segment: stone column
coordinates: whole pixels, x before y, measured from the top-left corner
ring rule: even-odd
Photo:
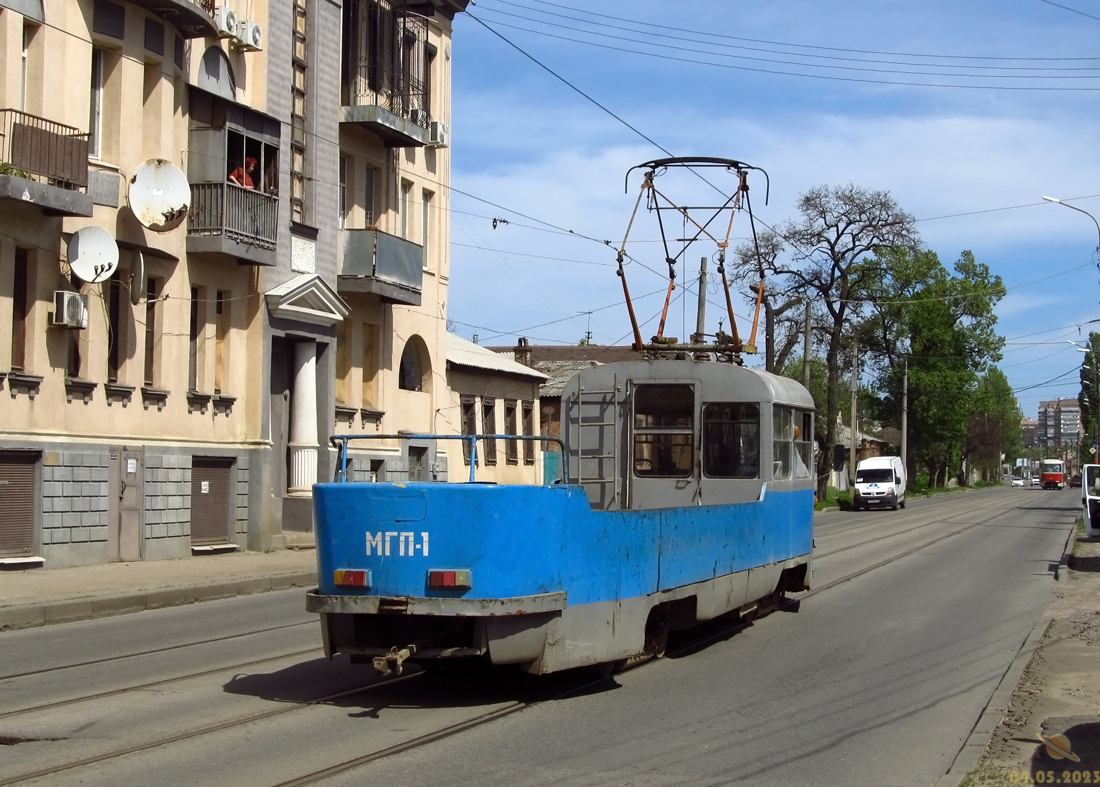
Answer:
[[[317,481],[318,455],[317,394],[316,361],[317,349],[315,341],[301,341],[294,344],[294,386],[291,397],[290,434],[291,467],[288,494],[310,497],[312,485]]]

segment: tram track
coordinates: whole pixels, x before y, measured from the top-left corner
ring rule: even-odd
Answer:
[[[829,549],[825,548],[815,549],[814,560],[831,557],[882,542],[898,538],[911,536],[919,531],[939,526],[956,524],[949,520],[969,516],[990,506],[986,505],[955,513],[948,517],[913,525],[903,529],[892,530],[877,537],[864,540],[852,545]],[[884,525],[879,521],[877,522],[859,523],[857,526],[840,531],[831,531],[821,534],[822,539],[851,534],[858,528],[881,529]],[[994,519],[1020,507],[1020,503],[1014,500],[1012,505],[998,510],[993,514],[982,520],[979,524],[986,524]]]
[[[375,689],[396,684],[420,677],[424,673],[415,673],[374,682],[309,700],[290,703],[280,707],[214,723],[128,747],[5,778],[0,778],[0,787],[55,775],[76,769],[86,767],[221,731],[272,718],[366,692]]]
[[[578,682],[536,697],[515,700],[489,711],[389,746],[335,763],[279,783],[274,787],[302,787],[315,784],[371,763],[407,752],[482,726],[538,705],[563,699],[598,686],[610,679],[578,675]],[[64,773],[241,726],[258,723],[294,712],[423,677],[424,673],[415,673],[370,683],[311,699],[198,727],[121,749],[90,756],[31,772],[0,779],[0,787]],[[1027,502],[1014,500],[1010,506],[996,506],[994,510],[981,518],[963,523],[938,520],[871,541],[876,542],[937,525],[961,525],[903,551],[848,573],[800,595],[785,600],[778,608],[788,610],[795,608],[803,601],[902,560],[918,552],[985,525]],[[685,655],[750,628],[754,622],[752,618],[739,618],[700,637],[694,637],[668,653],[672,657]],[[163,680],[3,714],[1,718],[176,682],[234,668],[230,665]],[[239,667],[316,651],[311,649],[240,663]],[[945,520],[964,518],[988,506],[979,506],[968,511],[956,512]],[[654,658],[627,665],[626,670],[636,669]],[[849,549],[845,548],[820,555],[830,557]],[[865,523],[871,528],[877,523]],[[243,636],[261,632],[246,632]]]
[[[232,670],[255,666],[259,664],[321,652],[320,646],[314,646],[307,649],[301,649],[224,665],[161,679],[49,702],[23,708],[0,712],[0,720],[28,714],[119,696],[129,693],[146,690]]]
[[[135,652],[109,656],[34,670],[0,675],[0,683],[10,680],[62,671],[151,655],[166,653],[203,645],[213,644],[304,626],[317,626],[313,619],[296,623],[286,624],[200,640],[144,650]]]

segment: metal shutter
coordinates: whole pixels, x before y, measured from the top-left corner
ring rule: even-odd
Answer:
[[[194,457],[192,461],[191,482],[191,542],[193,546],[229,543],[231,516],[231,502],[234,498],[232,480],[234,464],[233,458],[213,457]]]
[[[34,530],[35,472],[38,454],[27,452],[0,452],[0,539],[0,557],[16,557],[32,555],[34,547]]]

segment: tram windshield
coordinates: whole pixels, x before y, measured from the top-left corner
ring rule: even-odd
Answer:
[[[634,470],[637,475],[655,477],[686,477],[692,475],[694,403],[694,390],[692,385],[639,385],[634,395]]]

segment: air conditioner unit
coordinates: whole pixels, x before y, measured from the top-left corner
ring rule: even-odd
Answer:
[[[215,14],[215,20],[220,38],[236,38],[238,34],[239,26],[237,15],[233,10],[226,6],[222,5],[216,7]]]
[[[430,119],[429,114],[426,110],[417,108],[409,110],[409,118],[410,122],[421,127],[427,127]]]
[[[262,50],[263,38],[262,28],[260,24],[251,20],[244,20],[239,23],[238,28],[237,43],[240,48],[249,51],[258,51]]]
[[[447,147],[449,143],[449,130],[446,124],[437,121],[430,124],[429,133],[430,145],[438,147]]]
[[[77,328],[87,328],[88,322],[88,296],[69,291],[54,291],[54,311],[52,321],[53,325]]]

